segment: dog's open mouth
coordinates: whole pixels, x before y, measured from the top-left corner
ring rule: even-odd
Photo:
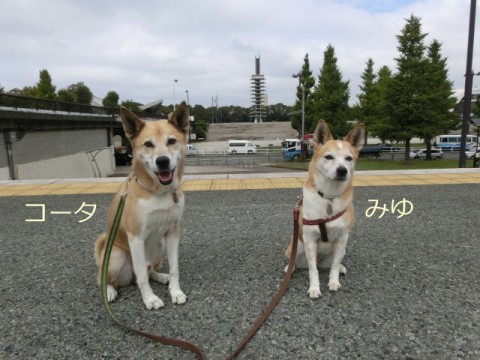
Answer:
[[[172,183],[174,175],[174,171],[176,170],[162,170],[156,174],[159,180],[162,185],[168,185]]]

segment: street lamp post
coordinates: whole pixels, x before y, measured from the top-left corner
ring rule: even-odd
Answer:
[[[175,83],[179,82],[178,81],[177,79],[174,79],[173,84],[173,108],[174,112],[176,108],[175,91]]]
[[[190,143],[191,137],[191,124],[190,117],[189,115],[188,137],[188,143]],[[189,110],[189,92],[190,91],[186,90],[187,103],[187,107]]]
[[[301,143],[303,148],[303,146],[305,129],[305,88],[302,79],[301,73],[300,72],[291,76],[294,78],[298,78],[299,80],[299,86],[301,89],[302,93],[301,114]],[[303,161],[304,154],[303,150],[301,154],[302,155],[302,159]]]

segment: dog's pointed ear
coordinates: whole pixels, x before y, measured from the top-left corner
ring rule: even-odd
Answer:
[[[363,124],[359,123],[350,131],[344,139],[344,141],[345,141],[349,142],[352,146],[354,148],[358,151],[363,147],[365,139],[365,128]]]
[[[320,146],[318,147],[320,147],[326,143],[328,141],[333,139],[331,132],[325,120],[321,119],[322,120],[319,120],[313,134],[313,143],[314,147]]]
[[[177,128],[177,129],[186,134],[188,130],[189,124],[189,111],[188,106],[187,106],[185,101],[183,101],[177,108],[168,121]]]
[[[127,137],[130,141],[134,139],[140,132],[145,124],[142,120],[133,113],[124,107],[121,107],[120,113],[121,117],[122,125],[125,133]]]

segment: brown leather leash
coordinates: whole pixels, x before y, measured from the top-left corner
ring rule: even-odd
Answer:
[[[204,355],[200,348],[191,343],[183,340],[170,338],[145,332],[127,325],[118,320],[111,310],[107,297],[107,277],[109,261],[114,239],[120,222],[127,194],[126,191],[121,197],[110,233],[107,241],[102,268],[101,287],[101,294],[104,307],[111,318],[115,323],[129,331],[166,345],[182,348],[193,353],[201,360],[205,359]],[[241,341],[237,347],[227,358],[229,360],[234,359],[255,334],[281,300],[287,289],[293,272],[296,258],[299,229],[299,219],[300,207],[302,203],[302,197],[299,196],[293,212],[293,237],[290,257],[287,270],[276,294],[262,314],[253,325],[247,334]]]
[[[234,359],[242,349],[251,339],[275,308],[278,304],[285,293],[288,287],[293,271],[295,263],[297,250],[299,228],[298,219],[299,219],[300,207],[302,203],[302,197],[299,196],[293,212],[293,218],[294,226],[291,252],[288,265],[287,270],[276,294],[262,314],[256,321],[247,334],[241,341],[237,347],[227,358],[229,360]]]

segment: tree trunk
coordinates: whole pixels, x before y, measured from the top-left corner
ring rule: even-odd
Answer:
[[[425,139],[426,147],[427,151],[426,156],[426,160],[432,160],[431,150],[432,146],[431,143],[431,139]]]
[[[405,139],[405,163],[407,163],[409,162],[410,154],[410,139]]]

